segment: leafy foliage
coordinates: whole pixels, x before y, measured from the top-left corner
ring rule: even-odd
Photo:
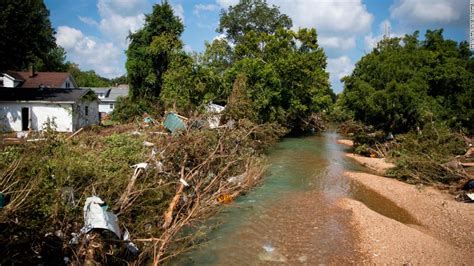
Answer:
[[[346,108],[353,113],[355,119],[368,123],[386,131],[399,132],[406,132],[433,120],[446,120],[450,126],[458,128],[462,127],[473,133],[474,108],[473,104],[474,94],[474,72],[472,67],[473,61],[466,42],[457,43],[451,40],[445,40],[443,36],[443,30],[427,30],[424,41],[418,40],[418,32],[401,38],[383,39],[371,53],[365,56],[357,63],[352,75],[344,78],[345,88],[343,93],[338,100],[338,105]]]
[[[60,49],[58,51],[55,41],[54,32],[49,19],[49,12],[42,0],[17,1],[15,0],[2,0],[0,3],[0,30],[1,34],[0,43],[0,71],[9,70],[22,70],[27,68],[33,63],[39,63],[49,70],[55,70],[55,60],[61,59]],[[59,59],[57,56],[59,51]]]
[[[182,44],[179,38],[184,29],[181,19],[173,14],[173,10],[170,4],[166,0],[163,3],[154,5],[152,13],[146,16],[144,27],[138,31],[129,35],[130,43],[129,47],[126,53],[127,57],[126,67],[130,84],[130,95],[133,99],[143,97],[159,97],[163,81],[163,77],[171,62],[171,58],[174,53],[182,49]]]
[[[111,81],[109,79],[102,77],[97,74],[93,70],[87,71],[82,71],[80,70],[78,65],[76,64],[70,64],[68,71],[74,78],[78,87],[106,87],[111,86],[113,85]]]
[[[262,33],[271,34],[275,33],[277,29],[282,28],[288,29],[292,27],[292,21],[286,14],[281,14],[277,6],[269,6],[265,0],[241,0],[237,5],[229,7],[228,11],[226,10],[221,10],[220,22],[217,31],[226,35],[226,38],[233,43],[239,43],[243,38],[245,34],[251,31],[258,33]]]

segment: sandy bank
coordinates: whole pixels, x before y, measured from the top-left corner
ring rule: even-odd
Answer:
[[[342,145],[349,146],[349,147],[353,147],[354,143],[352,140],[346,139],[338,139],[337,142],[338,143]]]
[[[337,204],[351,212],[351,223],[359,234],[361,250],[375,263],[385,263],[460,264],[474,264],[474,258],[470,253],[474,248],[474,205],[462,203],[454,201],[453,196],[441,191],[428,187],[420,188],[392,179],[364,173],[348,172],[344,174],[358,184],[383,196],[407,212],[418,222],[419,226],[407,225],[382,215],[370,209],[363,204],[354,200],[344,199]]]
[[[368,168],[376,173],[380,175],[385,175],[386,170],[387,170],[396,166],[392,163],[386,162],[385,158],[372,158],[350,153],[346,153],[346,157],[350,158],[354,160],[360,164]]]
[[[395,264],[401,265],[406,263],[413,264],[447,265],[452,264],[460,264],[463,260],[453,247],[433,237],[408,226],[379,214],[373,211],[360,202],[346,198],[339,201],[338,205],[350,213],[351,224],[358,235],[360,252],[363,253],[370,262],[378,265]]]

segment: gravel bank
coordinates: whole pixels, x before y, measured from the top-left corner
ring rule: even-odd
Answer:
[[[474,265],[474,257],[470,253],[474,248],[474,205],[454,201],[453,196],[441,191],[428,187],[421,188],[392,179],[364,173],[348,172],[344,174],[355,182],[383,196],[410,214],[420,225],[405,224],[382,215],[370,209],[362,203],[354,200],[343,199],[337,204],[351,213],[351,223],[359,234],[360,248],[374,264],[401,264],[405,263],[418,264],[461,264]]]

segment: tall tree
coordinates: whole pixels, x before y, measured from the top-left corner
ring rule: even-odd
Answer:
[[[129,35],[130,44],[126,52],[127,56],[126,66],[128,79],[130,83],[130,95],[132,99],[136,98],[159,97],[163,82],[163,76],[169,67],[172,54],[182,49],[182,43],[179,38],[185,28],[180,18],[174,15],[172,7],[166,0],[162,3],[154,5],[152,13],[147,15],[144,27],[138,31]]]
[[[9,70],[21,70],[27,68],[29,64],[34,63],[40,60],[46,65],[51,52],[56,46],[54,34],[54,30],[49,19],[49,12],[42,0],[29,0],[25,1],[9,0],[2,0],[0,3],[0,30],[1,34],[0,41],[0,71]]]
[[[265,0],[241,0],[237,5],[229,7],[229,10],[221,10],[220,22],[217,31],[226,35],[227,39],[234,43],[240,42],[245,34],[251,31],[258,33],[262,33],[273,34],[279,28],[283,28],[288,29],[292,27],[292,21],[286,14],[281,14],[278,7],[273,5],[269,6]]]
[[[345,88],[338,104],[344,106],[353,113],[356,119],[384,130],[395,132],[406,132],[431,120],[442,120],[455,127],[463,127],[473,133],[474,107],[473,103],[474,87],[474,72],[471,67],[473,60],[465,42],[458,44],[454,41],[444,39],[442,30],[427,30],[424,41],[418,40],[418,32],[401,38],[383,39],[372,52],[361,59],[357,64],[352,74],[344,79]]]

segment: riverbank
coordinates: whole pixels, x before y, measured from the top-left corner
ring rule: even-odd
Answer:
[[[473,264],[474,260],[469,252],[474,249],[474,211],[472,205],[456,202],[453,196],[444,191],[440,191],[434,188],[416,186],[380,176],[393,165],[378,158],[369,158],[351,154],[345,154],[380,175],[355,172],[347,172],[343,174],[356,186],[361,186],[364,190],[377,194],[405,212],[410,216],[409,222],[390,218],[368,207],[361,202],[352,199],[344,198],[338,201],[337,205],[349,213],[351,226],[358,235],[358,246],[361,252],[369,259],[371,263],[380,264]]]
[[[346,153],[345,156],[355,161],[359,164],[368,168],[373,172],[379,175],[385,175],[385,172],[389,169],[395,167],[395,164],[388,162],[387,162],[385,158],[374,158],[362,156],[354,153]],[[338,138],[337,143],[348,147],[353,147],[354,143],[352,140],[344,139],[339,139]]]

